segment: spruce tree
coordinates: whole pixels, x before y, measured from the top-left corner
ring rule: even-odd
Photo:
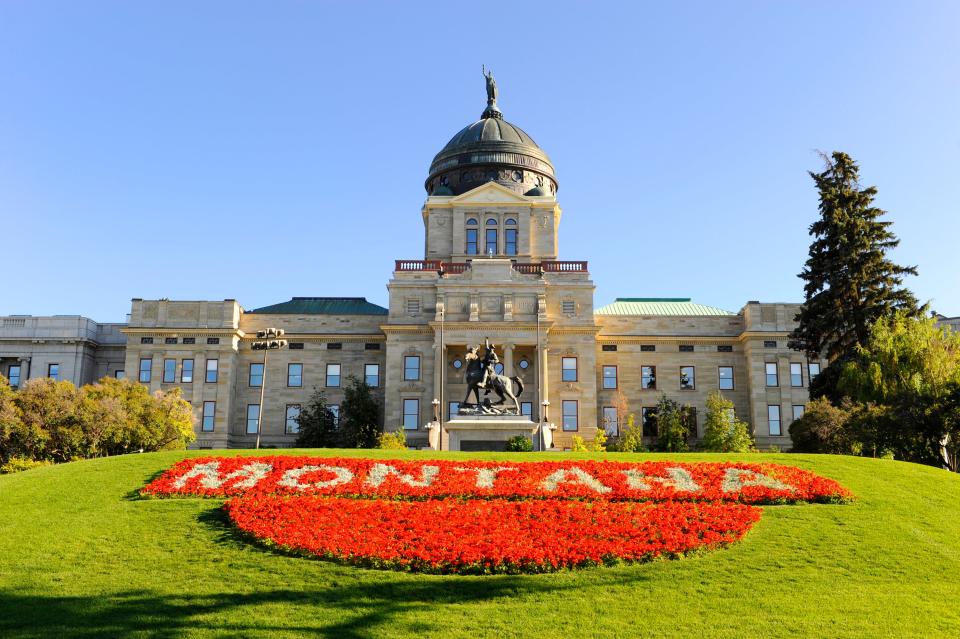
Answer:
[[[339,447],[341,443],[341,435],[337,428],[336,418],[330,409],[324,392],[319,389],[315,389],[308,404],[303,408],[298,419],[299,431],[296,443],[296,447],[311,448],[324,448]]]
[[[878,319],[901,309],[915,316],[920,313],[915,296],[901,284],[905,275],[916,275],[916,268],[899,266],[886,257],[887,251],[897,246],[899,241],[890,229],[891,222],[882,219],[886,212],[872,205],[878,189],[859,185],[859,167],[847,153],[835,151],[829,157],[822,155],[827,165],[821,173],[809,172],[818,189],[820,218],[810,226],[809,233],[813,238],[805,266],[799,277],[805,281],[805,301],[795,320],[800,324],[792,333],[789,344],[792,349],[806,352],[812,358],[826,356],[830,364],[811,387],[813,397],[835,396],[837,379],[843,364],[855,355],[857,347],[868,342],[871,325]]]
[[[341,411],[340,420],[344,446],[354,448],[373,448],[377,447],[381,429],[379,425],[380,417],[380,408],[379,404],[372,394],[371,387],[354,376],[348,376],[344,390],[344,399],[341,405]]]

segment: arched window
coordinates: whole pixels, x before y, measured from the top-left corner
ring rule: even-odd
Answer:
[[[518,233],[517,222],[514,218],[509,218],[505,222],[505,226],[509,227],[505,229],[504,240],[504,253],[507,255],[517,255]]]
[[[479,222],[474,218],[469,218],[466,222],[467,229],[466,230],[466,254],[471,255],[478,255],[478,236],[479,232],[477,227]]]
[[[498,223],[496,219],[491,218],[486,221],[485,242],[485,250],[487,255],[495,255],[499,253],[498,248],[498,231],[496,227]]]
[[[486,225],[489,226],[496,226],[498,223],[496,219],[491,218],[486,221]]]

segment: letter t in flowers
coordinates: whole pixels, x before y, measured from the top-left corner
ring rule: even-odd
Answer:
[[[519,469],[515,467],[498,467],[482,468],[454,467],[454,470],[461,472],[472,472],[476,473],[476,488],[493,488],[495,480],[500,473],[506,471],[518,471]]]

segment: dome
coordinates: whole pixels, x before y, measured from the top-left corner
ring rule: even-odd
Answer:
[[[491,93],[492,73],[488,78],[488,104],[480,119],[459,131],[433,159],[425,185],[428,195],[462,194],[487,182],[494,181],[521,194],[537,189],[544,194],[555,194],[558,187],[553,166],[548,156],[524,130],[504,119],[496,104],[496,87],[495,82]]]

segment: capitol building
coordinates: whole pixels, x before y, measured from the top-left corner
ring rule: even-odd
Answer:
[[[562,215],[555,169],[547,153],[521,128],[504,120],[488,77],[488,101],[480,119],[457,132],[431,161],[425,181],[426,197],[420,212],[424,230],[423,255],[414,246],[397,260],[388,281],[389,301],[385,308],[360,297],[298,297],[261,308],[245,309],[237,300],[133,300],[127,324],[101,324],[79,316],[7,316],[0,318],[0,372],[18,386],[31,377],[49,376],[86,384],[106,375],[135,378],[154,391],[180,387],[195,411],[196,448],[252,448],[262,412],[261,445],[287,447],[296,442],[297,416],[315,388],[323,390],[329,403],[338,407],[349,375],[368,382],[381,404],[385,431],[404,429],[410,446],[462,450],[500,450],[514,429],[457,430],[457,408],[466,395],[464,354],[487,340],[496,345],[503,374],[522,379],[521,412],[529,425],[524,432],[556,449],[570,448],[574,434],[591,441],[599,428],[618,436],[625,405],[652,439],[657,433],[650,411],[663,394],[691,408],[686,417],[702,438],[706,397],[719,389],[753,430],[759,448],[790,448],[789,424],[803,412],[810,381],[825,364],[786,347],[799,304],[748,302],[735,312],[699,304],[687,298],[624,298],[596,301],[587,256],[560,253]],[[264,370],[264,351],[251,349],[257,332],[268,327],[284,328],[289,347],[270,352]]]

